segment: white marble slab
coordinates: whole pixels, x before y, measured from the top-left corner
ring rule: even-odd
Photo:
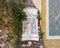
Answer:
[[[26,41],[30,40],[34,41],[33,40],[35,41],[39,41],[38,30],[38,21],[37,17],[38,13],[38,10],[32,7],[28,7],[23,10],[26,12],[27,16],[27,20],[25,21],[23,21],[23,32],[22,37],[22,41],[25,41],[28,40]]]

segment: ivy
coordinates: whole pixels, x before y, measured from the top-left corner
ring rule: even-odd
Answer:
[[[40,15],[40,12],[38,10],[38,17],[37,15],[38,21],[38,26],[40,26],[39,32],[38,33],[41,38],[44,34],[44,32],[42,32],[40,24],[40,20],[42,19]]]
[[[13,24],[10,24],[14,26],[13,30],[13,34],[16,36],[17,36],[15,40],[15,43],[14,43],[16,47],[17,48],[18,48],[21,43],[22,30],[22,21],[26,20],[26,14],[23,10],[25,6],[24,4],[20,3],[18,3],[13,0],[12,3],[13,8],[12,6],[13,10],[12,8],[13,11],[12,16],[13,20]],[[9,33],[8,34],[7,41],[11,41],[12,40],[14,36]]]
[[[15,2],[12,3],[13,7],[13,14],[14,18],[19,19],[21,21],[26,19],[26,15],[24,11],[23,12],[23,8],[26,6],[21,3],[20,4]]]
[[[44,32],[39,32],[39,36],[42,37],[44,34]]]
[[[38,16],[37,17],[40,22],[41,19],[40,12],[38,10]]]

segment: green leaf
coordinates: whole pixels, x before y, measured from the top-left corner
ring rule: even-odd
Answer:
[[[39,32],[39,35],[42,36],[44,35],[44,32]]]

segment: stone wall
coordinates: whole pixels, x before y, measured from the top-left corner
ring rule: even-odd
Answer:
[[[9,47],[14,48],[10,46],[14,44],[10,42],[11,43],[6,42],[7,37],[7,33],[10,31],[12,31],[11,28],[10,26],[9,28],[7,22],[10,22],[12,18],[10,17],[11,15],[11,10],[12,12],[11,7],[12,9],[11,4],[10,2],[6,2],[5,0],[0,0],[0,48],[11,48]]]

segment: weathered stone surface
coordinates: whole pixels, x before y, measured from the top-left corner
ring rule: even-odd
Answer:
[[[38,10],[36,8],[32,7],[28,7],[23,10],[26,12],[27,16],[27,20],[23,22],[23,32],[22,37],[22,41],[29,41],[27,40],[35,41],[39,41],[38,28],[38,19],[37,18],[38,14]]]

